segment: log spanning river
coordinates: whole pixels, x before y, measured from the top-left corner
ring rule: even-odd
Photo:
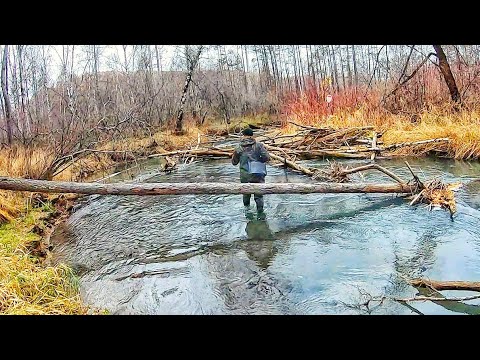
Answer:
[[[465,185],[457,192],[457,213],[452,220],[445,210],[430,211],[422,205],[411,207],[406,199],[394,194],[265,194],[265,218],[258,218],[254,208],[244,209],[241,195],[106,196],[92,195],[81,200],[69,220],[56,229],[52,237],[54,262],[63,262],[73,267],[79,276],[82,301],[94,307],[107,309],[114,314],[364,314],[366,309],[355,306],[365,301],[363,294],[411,297],[418,291],[406,283],[404,278],[424,277],[440,280],[480,281],[480,181],[471,181],[480,175],[480,163],[427,159],[407,159],[421,179],[439,177],[445,182],[461,182]],[[110,178],[110,182],[128,181],[151,182],[239,182],[238,169],[227,160],[200,161],[181,166],[170,174],[159,173],[159,159],[151,159],[130,170]],[[421,302],[411,303],[411,307],[387,300],[371,314],[480,314],[480,301],[471,301],[466,304]],[[266,182],[314,183],[310,178],[279,168],[268,167]],[[412,177],[402,159],[377,162],[407,180]],[[391,179],[376,170],[357,176],[357,181],[391,183]],[[460,291],[444,291],[445,295],[465,296],[473,293]],[[363,165],[363,160],[342,161],[351,167]],[[326,165],[322,161],[303,162],[312,167]]]

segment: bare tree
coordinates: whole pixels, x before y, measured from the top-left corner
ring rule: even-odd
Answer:
[[[457,106],[461,104],[461,100],[460,93],[457,86],[445,54],[441,46],[442,45],[433,45],[439,60],[439,67],[442,74],[448,87],[450,94],[451,98],[455,105],[455,109],[459,110]]]
[[[186,45],[184,48],[184,54],[186,58],[187,64],[187,73],[180,103],[179,109],[177,115],[175,130],[176,133],[181,133],[183,129],[183,125],[184,107],[186,101],[188,88],[192,78],[195,69],[199,61],[201,54],[203,50],[203,45],[198,46],[197,50],[192,49],[191,46]]]
[[[8,45],[4,46],[1,77],[2,96],[3,95],[6,122],[7,140],[9,145],[11,145],[13,141],[12,122],[12,110],[8,90]]]

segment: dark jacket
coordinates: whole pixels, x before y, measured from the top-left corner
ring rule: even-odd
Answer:
[[[250,175],[248,172],[248,160],[258,161],[263,163],[267,162],[270,158],[268,152],[263,144],[258,142],[254,138],[248,137],[241,140],[240,145],[235,148],[232,158],[232,164],[236,165],[240,163],[240,175]]]

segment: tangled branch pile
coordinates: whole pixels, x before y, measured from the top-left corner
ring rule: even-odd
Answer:
[[[417,194],[410,204],[410,205],[414,205],[418,203],[424,203],[428,204],[429,209],[431,210],[435,207],[439,207],[444,209],[449,210],[451,215],[455,214],[457,210],[456,207],[455,196],[454,191],[458,189],[461,185],[460,183],[448,184],[443,183],[440,179],[435,178],[435,179],[429,181],[424,184],[424,188]]]

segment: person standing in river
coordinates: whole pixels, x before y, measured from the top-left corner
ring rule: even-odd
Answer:
[[[271,159],[263,143],[257,142],[253,136],[253,131],[251,128],[247,128],[242,131],[242,138],[239,145],[235,149],[232,158],[232,164],[235,165],[240,164],[240,179],[241,183],[264,183],[266,174],[266,162]],[[254,194],[254,198],[258,213],[263,213],[264,209],[264,204],[263,195]],[[246,207],[250,205],[251,194],[243,194],[243,202]]]

